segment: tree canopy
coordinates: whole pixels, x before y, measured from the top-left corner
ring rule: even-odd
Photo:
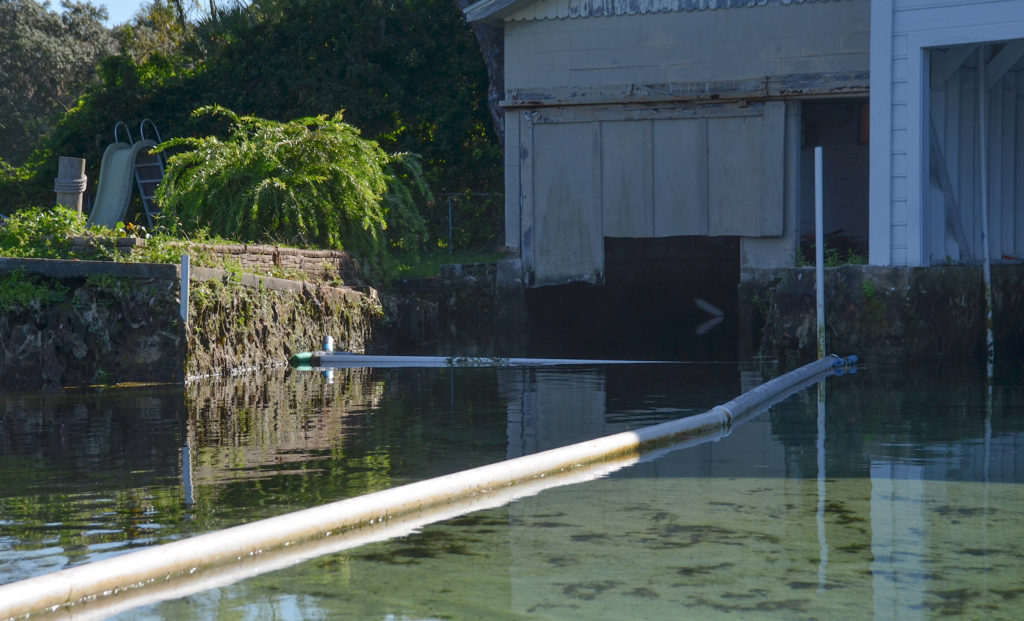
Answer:
[[[35,150],[28,162],[40,199],[51,200],[58,155],[86,157],[89,179],[96,180],[103,150],[112,140],[115,122],[124,121],[134,130],[143,118],[154,120],[164,138],[211,136],[224,129],[207,116],[191,117],[191,110],[215,104],[244,115],[281,123],[344,111],[345,119],[388,152],[414,152],[421,156],[424,178],[437,193],[501,192],[501,152],[487,108],[487,72],[476,41],[453,0],[253,0],[250,5],[234,4],[186,21],[181,0],[158,0],[144,7],[132,22],[116,31],[117,54],[100,55],[95,78],[48,134],[34,144]],[[423,214],[434,237],[446,236],[447,210],[439,207]]]
[[[97,61],[118,51],[114,34],[103,25],[106,11],[87,2],[62,1],[63,13],[50,10],[48,2],[41,4],[32,0],[0,0],[0,158],[14,165],[20,165],[52,127],[53,119],[73,106],[78,97],[94,77]]]

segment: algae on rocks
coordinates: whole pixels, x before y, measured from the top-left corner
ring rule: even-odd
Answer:
[[[94,276],[86,278],[55,278],[31,277],[49,291],[64,292],[59,296],[41,296],[11,303],[0,317],[0,385],[55,388],[59,386],[101,384],[116,381],[179,382],[183,380],[177,325],[177,287],[174,281],[159,279],[136,280],[128,284],[109,277]],[[16,272],[0,278],[6,281],[19,278]]]
[[[277,288],[261,284],[256,287],[245,286],[229,273],[222,279],[193,283],[190,292],[190,314],[185,336],[186,344],[185,377],[231,374],[242,370],[274,366],[285,362],[295,353],[319,349],[325,333],[333,336],[336,349],[363,352],[381,337],[377,330],[386,326],[384,308],[375,291],[371,289],[366,293],[319,284],[303,283],[299,287]]]
[[[361,352],[382,344],[394,333],[393,301],[386,306],[372,288],[365,291],[203,268],[193,268],[188,325],[181,320],[177,266],[162,264],[121,264],[29,259],[7,259],[0,274],[0,385],[32,389],[131,382],[182,383],[191,377],[218,375],[285,364],[294,353],[318,349],[325,334],[333,335],[338,348]]]
[[[985,307],[980,266],[939,266],[916,268],[852,265],[826,269],[826,328],[827,352],[856,353],[863,361],[904,363],[930,361],[969,365],[983,358],[985,342]],[[745,270],[739,288],[740,307],[749,309],[748,323],[755,353],[793,364],[814,358],[816,352],[815,288],[813,267],[777,270]],[[993,289],[996,299],[994,323],[997,355],[1019,356],[1024,338],[1024,324],[1017,319],[1023,311],[1021,289],[1024,272],[1019,266],[993,266]]]

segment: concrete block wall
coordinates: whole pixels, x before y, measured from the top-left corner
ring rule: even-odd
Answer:
[[[327,281],[340,280],[344,285],[357,286],[365,284],[361,277],[359,265],[348,252],[333,250],[308,250],[265,245],[220,245],[201,244],[190,246],[196,253],[209,253],[219,261],[229,264],[236,262],[244,272],[266,275],[285,272],[302,272],[307,280],[316,281]]]

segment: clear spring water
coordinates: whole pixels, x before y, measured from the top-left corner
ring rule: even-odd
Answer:
[[[507,505],[428,526],[408,536],[328,555],[232,585],[120,614],[124,619],[294,619],[327,618],[391,619],[856,618],[1019,618],[1024,603],[1024,383],[1018,370],[1005,371],[989,394],[981,378],[864,367],[857,375],[829,379],[822,411],[814,388],[794,396],[720,441],[669,453],[592,482],[549,490]],[[706,410],[757,384],[759,373],[732,365],[604,367],[605,368],[357,370],[336,372],[331,385],[316,373],[284,373],[209,381],[181,389],[127,389],[88,393],[0,396],[0,584],[153,544]]]

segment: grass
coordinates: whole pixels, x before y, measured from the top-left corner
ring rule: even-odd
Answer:
[[[869,262],[867,256],[852,249],[849,249],[844,252],[838,248],[830,247],[826,243],[824,247],[824,257],[825,267],[837,267],[845,265],[865,265]],[[795,266],[800,267],[815,266],[814,255],[814,244],[810,244],[810,250],[812,254],[810,259],[804,256],[803,248],[797,248],[795,259]]]
[[[5,276],[0,276],[0,312],[5,313],[20,308],[28,308],[34,306],[38,309],[42,305],[47,305],[62,300],[68,292],[67,288],[56,284],[43,282],[40,278],[25,274],[24,270],[18,269]]]
[[[439,277],[441,265],[452,264],[491,263],[496,262],[505,256],[498,252],[492,251],[456,250],[450,253],[445,249],[439,248],[435,250],[420,252],[418,256],[397,256],[398,266],[396,275],[397,279],[413,279]]]
[[[230,244],[237,243],[208,235],[204,231],[190,239],[177,232],[158,227],[158,231],[147,237],[145,246],[135,248],[128,252],[119,251],[114,243],[119,238],[134,234],[145,235],[147,231],[124,225],[111,229],[88,227],[84,216],[60,207],[49,209],[35,207],[17,212],[0,224],[0,256],[96,260],[126,262],[177,263],[186,247],[191,247],[193,265],[222,268],[231,271],[241,271],[240,265],[219,260],[209,252],[196,248],[194,244]],[[503,257],[502,253],[473,250],[458,250],[451,253],[445,248],[438,247],[420,252],[394,255],[395,268],[392,279],[412,279],[438,277],[441,266],[447,264],[494,263]],[[83,237],[92,242],[85,248],[72,247],[72,237]],[[272,275],[286,278],[298,275],[282,270]]]
[[[60,206],[51,208],[32,207],[18,211],[0,222],[0,255],[10,257],[97,260],[124,262],[178,263],[182,252],[182,245],[190,242],[214,244],[233,243],[203,234],[191,240],[161,229],[150,236],[142,227],[120,223],[113,229],[88,225],[85,216]],[[146,237],[146,244],[126,252],[119,250],[116,245],[118,238],[135,237]],[[88,242],[85,247],[75,247],[71,241],[76,237],[83,238]],[[207,256],[193,257],[193,263],[204,264]]]

